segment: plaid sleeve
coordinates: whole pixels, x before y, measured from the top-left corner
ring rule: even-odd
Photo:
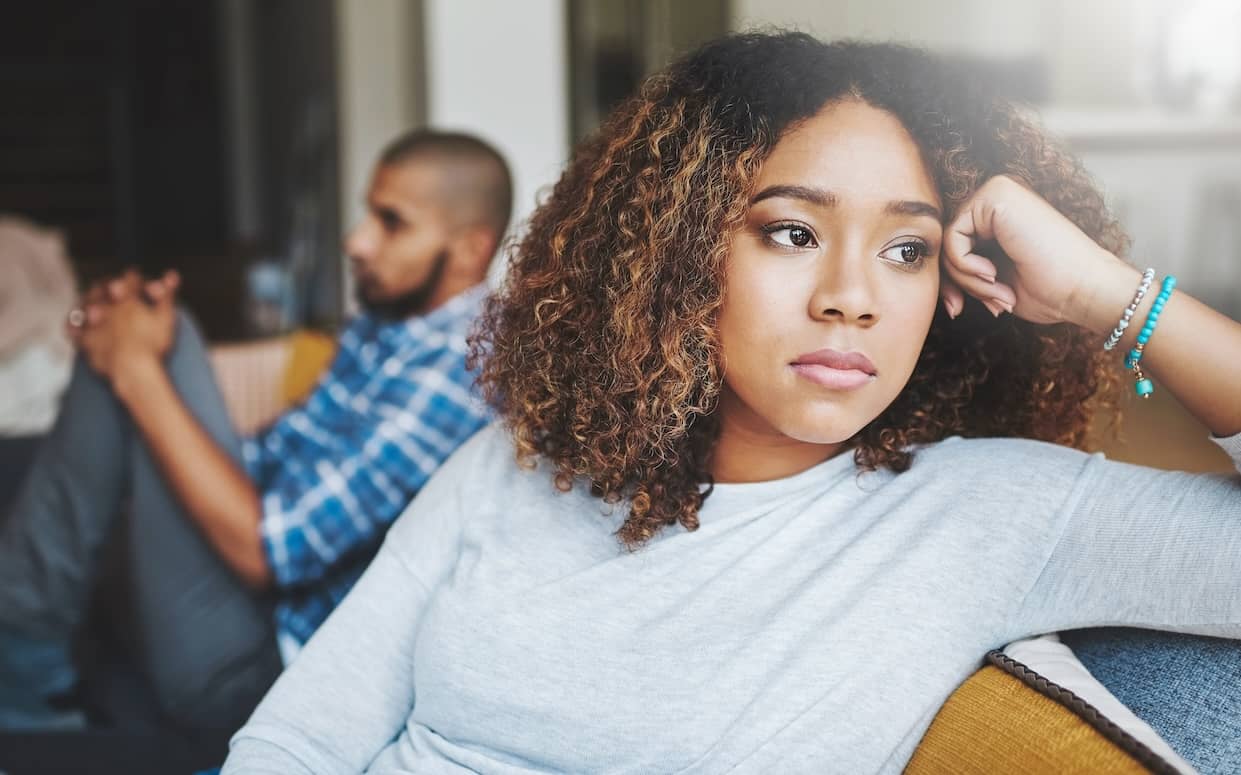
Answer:
[[[257,431],[242,441],[242,463],[251,480],[264,486],[278,478],[279,471],[284,465],[289,452],[288,446],[296,448],[297,431],[290,426],[290,420],[298,414],[298,409],[294,408],[278,418],[271,424]],[[358,351],[361,346],[358,330],[365,321],[356,321],[343,332],[338,350],[320,383],[330,382],[333,375],[349,369],[357,369]]]
[[[286,418],[287,438],[266,440],[287,447],[296,442],[298,450],[286,450],[285,462],[264,493],[261,535],[277,585],[292,588],[322,579],[342,559],[373,547],[439,465],[489,419],[486,407],[470,388],[475,375],[465,367],[463,352],[446,347],[419,362],[403,363],[394,358],[383,365],[384,377],[378,389],[352,395],[337,385],[321,385],[325,400],[334,399],[350,410],[328,428],[311,421],[311,414],[295,412]]]

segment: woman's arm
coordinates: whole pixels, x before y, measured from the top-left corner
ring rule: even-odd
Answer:
[[[1034,569],[1023,603],[1013,611],[1007,636],[1015,638],[1052,630],[1105,625],[1148,626],[1241,638],[1241,484],[1237,478],[1161,471],[1109,461],[1095,455],[1071,482],[1053,528],[1055,536],[1043,566]],[[1042,198],[1010,178],[998,175],[979,188],[945,230],[943,267],[948,277],[941,292],[950,315],[960,312],[964,291],[981,299],[995,315],[1005,310],[1034,323],[1073,323],[1099,334],[1100,347],[1138,288],[1140,273],[1101,247]],[[1169,390],[1215,433],[1241,471],[1241,326],[1179,291],[1170,296],[1141,362],[1159,389]],[[1151,287],[1114,354],[1117,369],[1124,369],[1123,356],[1132,346],[1160,289]],[[976,245],[994,241],[1011,261],[997,276],[997,264],[975,252]]]
[[[1166,389],[1218,437],[1225,437],[1241,432],[1241,324],[1213,310],[1180,290],[1172,294],[1158,320],[1156,329],[1144,351],[1142,367],[1156,383],[1156,389]],[[1099,334],[1101,342],[1116,325],[1122,311],[1131,301],[1141,277],[1138,270],[1120,261],[1104,259],[1092,288],[1084,289],[1079,301],[1069,311],[1070,321]],[[1158,279],[1143,300],[1115,351],[1118,364],[1133,345],[1158,292]]]
[[[459,557],[466,500],[462,496],[465,487],[487,487],[477,456],[489,448],[511,449],[507,435],[485,429],[464,445],[434,474],[406,512],[395,521],[379,553],[352,590],[267,694],[246,725],[234,736],[224,773],[291,773],[362,772],[402,731],[415,705],[414,649],[421,618],[436,588],[451,571]]]
[[[1100,347],[1131,301],[1139,283],[1140,273],[1101,247],[1034,192],[1006,176],[996,176],[979,188],[945,230],[943,265],[950,281],[944,283],[942,294],[950,314],[959,313],[963,300],[961,289],[983,301],[997,315],[1002,309],[1035,323],[1071,322],[1099,334]],[[1241,323],[1226,318],[1178,290],[1171,295],[1141,361],[1158,388],[1168,390],[1218,437],[1241,433]],[[1158,293],[1158,275],[1115,352],[1116,369],[1124,369],[1123,356],[1132,346]],[[1013,263],[999,277],[994,262],[974,252],[976,244],[995,241]],[[1158,257],[1149,260],[1158,269]]]
[[[1097,454],[1085,460],[1079,474],[1062,489],[1067,491],[1052,529],[1055,537],[1043,567],[1034,569],[1023,603],[1014,610],[1008,635],[1014,638],[1055,630],[1114,625],[1149,627],[1236,638],[1241,637],[1241,482],[1236,476],[1164,471],[1108,460]],[[1219,441],[1241,471],[1241,438],[1240,434]]]
[[[267,694],[245,726],[233,737],[223,773],[296,773],[361,772],[402,729],[414,705],[413,648],[417,621],[428,597],[426,586],[407,566],[392,546],[393,534],[357,584]]]

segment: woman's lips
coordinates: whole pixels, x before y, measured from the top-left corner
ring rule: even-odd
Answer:
[[[838,369],[819,364],[795,363],[791,366],[799,375],[822,386],[832,389],[843,390],[852,390],[865,386],[876,378],[872,375],[856,369]]]
[[[856,352],[843,353],[826,348],[801,355],[790,366],[801,376],[824,387],[839,390],[851,390],[865,386],[876,378],[877,372],[872,362],[863,354]]]

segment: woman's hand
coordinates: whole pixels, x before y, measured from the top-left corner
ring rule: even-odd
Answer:
[[[955,317],[963,308],[965,292],[978,298],[996,315],[1005,310],[1033,323],[1073,323],[1099,335],[1100,346],[1132,299],[1141,273],[1102,248],[1042,198],[1008,177],[996,176],[979,188],[945,230],[942,266],[946,274],[940,290],[949,313]],[[1236,399],[1241,386],[1241,325],[1178,290],[1168,300],[1142,362],[1144,372],[1178,399],[1196,418],[1220,437],[1241,433],[1241,403]],[[1132,318],[1145,322],[1158,291],[1151,287]],[[1120,369],[1122,355],[1132,344],[1141,325],[1130,325],[1119,345],[1116,364]],[[993,245],[1003,256],[997,263],[982,255]]]
[[[963,308],[965,292],[977,298],[996,316],[1005,310],[1027,321],[1043,324],[1069,322],[1094,329],[1098,327],[1091,310],[1100,288],[1128,284],[1128,276],[1137,272],[1100,246],[1037,194],[1004,174],[989,179],[963,205],[956,217],[945,229],[943,266],[950,281],[942,284],[941,294],[948,312],[955,317]],[[978,252],[981,246],[994,246],[1009,260],[997,263]],[[1131,295],[1137,280],[1124,290]],[[1113,311],[1119,317],[1123,303]]]

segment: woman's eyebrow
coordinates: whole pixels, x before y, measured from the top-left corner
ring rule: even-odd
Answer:
[[[755,195],[750,202],[750,206],[769,198],[789,198],[801,200],[822,207],[834,207],[838,202],[838,197],[832,192],[824,189],[795,185],[780,184],[767,187]],[[927,202],[915,200],[898,200],[887,203],[884,209],[885,214],[909,216],[927,216],[941,222],[943,216],[938,208]]]
[[[885,208],[885,213],[892,215],[917,216],[927,216],[933,218],[937,221],[942,221],[942,215],[940,209],[927,202],[912,200],[894,201],[888,203]]]
[[[750,204],[755,204],[765,199],[778,197],[798,199],[823,207],[833,207],[837,202],[837,197],[832,192],[822,189],[793,185],[773,185],[762,190],[751,199]]]

